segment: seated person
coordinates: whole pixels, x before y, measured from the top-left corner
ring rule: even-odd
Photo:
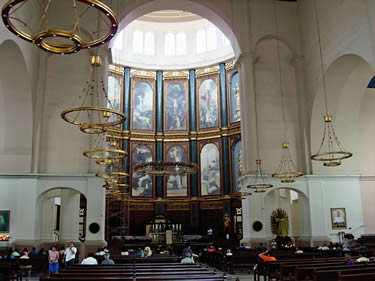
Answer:
[[[261,253],[258,255],[260,259],[261,258],[264,262],[276,261],[276,258],[270,255],[272,254],[267,250],[266,251]]]
[[[96,253],[94,254],[97,256],[104,256],[104,253],[105,255],[104,249],[98,248]]]
[[[324,244],[323,246],[318,247],[318,250],[324,250],[322,251],[329,250],[331,249],[326,245],[328,244]]]
[[[355,261],[360,263],[364,262],[368,262],[370,261],[369,258],[366,257],[362,254],[364,253],[359,253],[359,258]]]
[[[31,253],[30,251],[30,255],[37,255],[38,253],[38,252],[35,247],[33,247]]]
[[[107,253],[104,255],[104,259],[101,263],[101,265],[111,265],[115,264],[113,260],[109,258],[111,256],[109,255],[111,254]]]
[[[22,257],[21,255],[20,259],[29,259],[30,258],[27,251],[24,251]]]
[[[345,254],[345,261],[346,265],[353,265],[354,264],[353,260],[349,254]]]
[[[295,254],[302,254],[303,252],[304,251],[298,248],[296,248]]]
[[[15,257],[20,257],[20,254],[18,249],[16,249],[10,254]]]
[[[150,248],[151,247],[146,246],[144,250],[144,257],[147,257],[152,256],[153,253],[152,252]]]
[[[194,262],[194,261],[190,253],[191,252],[186,252],[185,257],[181,260],[181,264],[193,264]]]
[[[96,259],[94,258],[94,254],[91,252],[89,252],[87,258],[86,258],[80,263],[82,264],[93,265],[97,265],[98,263]]]

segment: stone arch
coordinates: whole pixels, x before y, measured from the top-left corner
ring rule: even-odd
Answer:
[[[325,75],[329,113],[333,116],[335,131],[340,141],[348,151],[353,152],[353,157],[344,161],[342,165],[334,169],[323,168],[321,164],[313,160],[313,173],[325,174],[334,172],[336,174],[360,174],[359,163],[360,159],[359,154],[359,140],[358,133],[360,125],[360,121],[361,103],[366,92],[367,85],[375,73],[375,72],[368,62],[358,55],[348,54],[350,55],[344,55],[336,59],[327,69]],[[319,147],[322,137],[324,125],[322,116],[326,114],[325,107],[322,79],[320,74],[314,94],[311,116],[311,142],[312,152],[315,153]]]
[[[79,225],[79,207],[81,194],[87,201],[87,197],[82,192],[75,188],[67,187],[52,187],[40,193],[37,199],[36,209],[38,214],[36,224],[37,226],[36,231],[40,230],[40,240],[46,242],[52,242],[58,239],[61,240],[71,240],[78,241]],[[53,232],[54,226],[53,224],[56,223],[56,211],[54,207],[54,202],[55,198],[60,198],[60,214],[59,218],[60,222],[60,227],[59,236]]]
[[[241,53],[241,49],[238,38],[238,34],[233,29],[233,22],[229,19],[227,15],[221,14],[219,13],[224,13],[214,5],[212,7],[208,7],[209,3],[204,4],[199,1],[185,0],[176,1],[164,0],[156,0],[148,1],[144,0],[142,1],[138,1],[133,5],[128,7],[126,14],[121,19],[120,27],[124,28],[131,22],[143,15],[156,11],[163,10],[181,10],[190,12],[198,15],[210,21],[220,29],[230,41],[234,51],[235,56],[238,57]]]
[[[282,45],[284,45],[289,49],[293,56],[297,55],[297,53],[296,51],[291,45],[288,41],[281,36],[272,34],[268,34],[270,35],[266,35],[258,39],[255,43],[255,47],[262,43],[263,41],[270,40],[276,40],[280,41]]]
[[[32,155],[33,116],[32,101],[32,96],[30,80],[25,59],[21,50],[15,42],[10,40],[5,40],[0,46],[0,59],[1,63],[0,68],[0,129],[1,133],[0,142],[0,171],[7,173],[23,173],[31,171]]]
[[[280,186],[275,188],[268,190],[264,197],[265,205],[265,233],[271,235],[271,227],[269,223],[269,219],[273,210],[277,208],[281,208],[286,209],[289,215],[289,236],[294,237],[298,240],[299,239],[308,241],[311,236],[310,213],[310,205],[309,198],[305,191],[301,189],[293,187],[286,187]],[[292,205],[291,194],[287,194],[284,190],[289,191],[295,191],[298,195],[298,199],[294,201]]]

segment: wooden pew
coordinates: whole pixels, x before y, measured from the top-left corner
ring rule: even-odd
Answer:
[[[365,273],[353,274],[349,274],[341,275],[339,272],[338,280],[341,281],[374,281],[375,279],[375,272],[373,273]]]
[[[375,265],[371,266],[368,266],[365,265],[356,267],[352,266],[347,266],[346,268],[342,268],[338,269],[337,268],[325,269],[317,269],[314,274],[313,279],[315,281],[335,281],[339,280],[339,274],[343,276],[345,275],[352,274],[374,273],[375,273]]]

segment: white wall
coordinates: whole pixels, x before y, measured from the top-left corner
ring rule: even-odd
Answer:
[[[300,193],[299,199],[305,195],[307,200],[302,200],[303,207],[300,212],[299,222],[301,222],[298,235],[304,238],[309,238],[311,242],[318,241],[325,241],[330,240],[334,242],[338,242],[338,232],[343,231],[350,233],[357,237],[364,233],[364,228],[359,176],[305,176],[287,186]],[[288,210],[293,214],[290,204],[286,199],[280,199],[278,192],[273,190],[284,186],[273,179],[267,179],[275,186],[264,193],[255,193],[244,200],[248,202],[243,203],[244,223],[244,236],[243,241],[255,241],[261,238],[268,240],[273,236],[270,230],[270,211],[279,206]],[[330,208],[346,208],[347,222],[347,229],[343,230],[332,230],[331,223]],[[262,231],[257,233],[252,230],[252,223],[256,220],[260,220],[265,227]],[[246,176],[241,179],[245,187],[251,182],[251,177]],[[245,221],[245,217],[248,217],[248,221]]]
[[[78,240],[79,194],[81,193],[85,195],[87,199],[87,241],[104,243],[105,193],[102,187],[102,181],[93,175],[68,175],[64,176],[44,175],[6,175],[2,174],[0,177],[0,202],[1,210],[10,210],[10,243],[27,243],[31,245],[34,243],[39,244],[40,240],[46,241],[54,239],[51,232],[53,229],[53,199],[48,198],[63,194],[58,192],[55,195],[52,191],[62,190],[67,196],[61,201],[62,207],[61,214],[65,214],[61,220],[61,226],[64,227],[64,220],[68,219],[69,230],[66,228],[65,239]],[[92,222],[97,222],[101,227],[101,231],[96,234],[89,234],[88,225]],[[76,232],[71,232],[74,230],[69,223],[76,223]],[[66,212],[62,208],[69,206]]]

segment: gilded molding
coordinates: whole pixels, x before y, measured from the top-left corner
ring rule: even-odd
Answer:
[[[219,73],[219,66],[213,66],[215,67],[206,68],[197,70],[195,75],[196,77],[196,78],[210,75]]]
[[[131,78],[136,78],[147,79],[151,79],[156,80],[156,74],[155,72],[145,71],[136,70],[132,72],[131,73]]]
[[[189,73],[184,71],[180,72],[176,72],[178,71],[174,72],[167,72],[163,74],[163,78],[164,80],[175,79],[188,79],[189,77]]]
[[[234,61],[232,60],[233,61],[226,62],[225,65],[225,69],[228,71],[233,69],[234,67]]]
[[[108,70],[111,73],[119,74],[120,75],[124,75],[124,68],[122,67],[110,64]]]

